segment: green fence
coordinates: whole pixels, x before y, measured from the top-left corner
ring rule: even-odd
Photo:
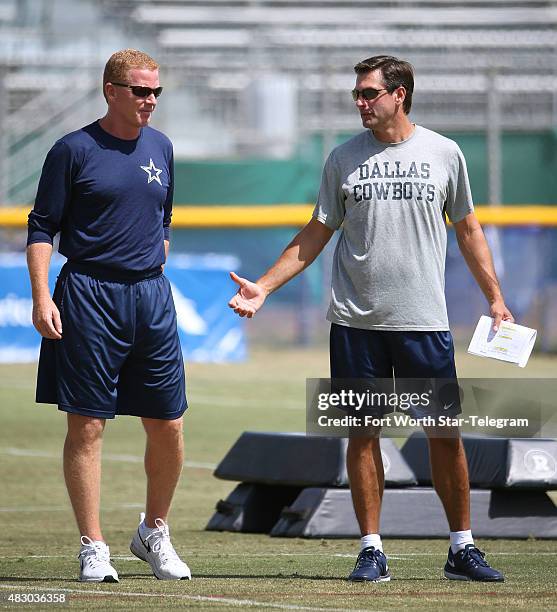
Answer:
[[[177,161],[175,203],[206,204],[260,204],[313,202],[318,192],[322,166],[322,149],[319,139],[315,138],[300,147],[300,155],[287,161],[267,160]],[[503,204],[554,204],[557,199],[557,132],[536,133],[505,133],[502,138]],[[467,160],[474,199],[477,203],[487,203],[487,151],[485,134],[480,133],[446,133],[460,144]],[[351,135],[346,134],[337,138],[338,143],[347,140]]]

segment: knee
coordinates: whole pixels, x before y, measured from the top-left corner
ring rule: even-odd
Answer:
[[[356,455],[365,454],[371,451],[376,447],[379,447],[380,443],[380,429],[370,436],[357,436],[349,438],[348,443],[347,452],[352,455]]]
[[[68,414],[68,426],[67,439],[70,444],[85,446],[97,444],[102,438],[105,425],[105,419],[96,418],[73,414]]]
[[[142,420],[145,431],[149,439],[155,441],[159,439],[163,441],[182,439],[183,427],[183,420],[182,417],[173,420],[155,419],[149,419],[145,418]]]
[[[447,437],[433,436],[428,436],[428,440],[430,451],[437,452],[458,453],[462,451],[463,447],[460,436],[451,436]]]

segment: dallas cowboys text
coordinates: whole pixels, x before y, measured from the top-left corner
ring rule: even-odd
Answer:
[[[430,164],[425,162],[419,165],[413,161],[402,168],[403,162],[397,161],[392,162],[386,161],[381,164],[377,163],[364,163],[359,166],[359,183],[353,186],[353,194],[356,202],[367,201],[374,199],[379,200],[385,200],[389,199],[396,200],[409,199],[424,200],[430,203],[435,200],[435,185],[431,183],[421,182],[430,178]],[[377,181],[376,179],[422,179],[422,181],[411,180],[401,181]],[[369,182],[362,182],[369,179],[375,180]]]

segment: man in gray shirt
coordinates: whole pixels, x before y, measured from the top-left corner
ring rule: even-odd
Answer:
[[[366,130],[333,150],[326,162],[313,218],[290,243],[277,261],[255,284],[231,273],[240,290],[228,303],[240,316],[253,317],[268,296],[312,263],[336,230],[343,226],[334,257],[331,301],[327,316],[331,324],[330,348],[331,378],[369,380],[395,377],[456,380],[453,344],[448,322],[444,292],[446,241],[445,214],[453,224],[461,252],[488,302],[495,330],[502,320],[514,321],[502,296],[485,236],[475,216],[464,156],[455,142],[409,121],[414,83],[411,65],[391,56],[374,56],[355,65],[356,85],[352,95]],[[473,540],[470,525],[470,501],[467,462],[458,429],[440,437],[436,428],[424,428],[428,437],[433,481],[444,507],[450,528],[450,546],[444,572],[448,579],[502,582],[503,575],[489,566]],[[355,436],[348,439],[347,466],[354,508],[362,534],[360,554],[349,580],[384,582],[391,579],[379,532],[379,520],[384,481],[378,429],[370,436]]]

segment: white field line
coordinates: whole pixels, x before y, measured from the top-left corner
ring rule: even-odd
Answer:
[[[71,512],[71,507],[69,504],[66,506],[30,506],[8,507],[0,507],[0,513],[7,513],[11,512],[15,513],[24,512],[50,512],[67,511]],[[143,509],[146,504],[139,502],[135,503],[127,503],[111,505],[103,507],[103,511],[110,511],[122,509]]]
[[[543,551],[545,552],[487,552],[489,556],[497,555],[498,556],[553,556],[557,555],[557,551],[555,552]],[[426,552],[422,553],[403,553],[389,554],[387,550],[386,556],[390,559],[403,559],[407,557],[437,556],[446,556],[446,552],[440,553],[430,553]],[[331,556],[348,557],[353,557],[353,554],[335,554]]]
[[[236,607],[260,607],[266,609],[298,610],[322,612],[346,612],[346,608],[339,608],[304,606],[268,602],[215,596],[209,596],[178,594],[159,593],[161,594],[121,591],[99,591],[95,590],[29,586],[18,584],[16,585],[0,585],[0,588],[18,591],[21,589],[28,589],[34,591],[76,594],[83,594],[89,597],[94,596],[105,596],[152,598],[156,599],[161,598],[213,603],[221,605],[225,604]],[[366,612],[366,610],[352,610],[352,612]],[[381,612],[376,609],[375,612]]]
[[[10,456],[31,457],[57,459],[61,459],[62,453],[55,453],[48,451],[33,449],[25,449],[10,447],[0,448],[0,455]],[[143,456],[123,454],[102,454],[103,460],[118,462],[133,463],[143,463]],[[185,460],[183,466],[190,468],[213,470],[217,467],[215,464],[204,462],[191,461]]]
[[[243,399],[239,397],[230,398],[193,395],[188,398],[188,404],[195,406],[196,404],[223,407],[246,407],[261,408],[263,400],[260,398],[247,398]],[[275,397],[275,403],[288,410],[295,410],[306,411],[305,398],[298,400],[286,400]],[[265,399],[265,405],[269,404],[269,399]]]
[[[273,556],[294,557],[327,557],[348,558],[355,559],[358,552],[350,553],[335,553],[331,554],[323,553],[302,553],[274,552]],[[204,551],[201,553],[191,550],[188,554],[192,557],[216,557],[220,558],[227,557],[269,557],[269,553],[225,553],[227,554],[218,553],[213,555]],[[426,553],[405,553],[387,554],[388,559],[401,560],[414,557],[445,557],[446,553]],[[75,555],[70,554],[66,555],[0,555],[0,559],[21,559],[74,558]],[[488,552],[489,556],[556,556],[557,552],[545,552]],[[126,561],[139,561],[136,557],[125,555],[111,555],[111,559]]]
[[[35,390],[35,384],[26,382],[9,380],[7,379],[0,379],[0,387],[7,389],[30,390]]]
[[[262,404],[262,399],[253,397],[245,398],[234,396],[233,398],[214,395],[199,395],[191,392],[188,396],[188,403],[194,406],[197,404],[206,406],[225,407],[241,407],[260,408]],[[302,394],[302,400],[286,400],[276,397],[274,401],[283,408],[289,410],[305,410],[305,399]],[[16,382],[5,379],[0,379],[0,387],[23,390],[35,390],[35,383]],[[266,398],[264,403],[268,404],[274,398]]]

